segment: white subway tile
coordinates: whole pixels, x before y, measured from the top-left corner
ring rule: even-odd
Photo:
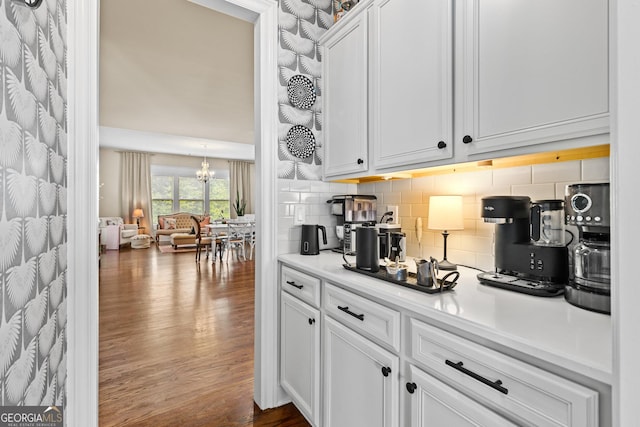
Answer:
[[[576,182],[559,182],[555,184],[555,198],[558,199],[564,199],[565,192],[567,185],[573,184]]]
[[[375,187],[375,192],[378,193],[388,193],[392,192],[391,181],[380,181],[374,183]]]
[[[401,203],[404,204],[421,204],[422,202],[422,193],[420,192],[402,191],[401,194]]]
[[[296,192],[279,192],[278,198],[278,202],[281,203],[296,203],[300,201],[300,194]]]
[[[555,198],[555,185],[552,183],[548,183],[546,184],[516,185],[512,185],[512,195],[525,196],[529,196],[532,200],[551,199]]]
[[[435,184],[435,180],[434,176],[424,176],[426,177],[413,178],[411,184],[412,190],[416,191],[416,190],[424,192],[432,192],[434,188]]]
[[[511,195],[511,185],[495,185],[490,188],[479,190],[476,196],[476,200],[481,203],[481,199],[485,197],[501,195]]]
[[[401,216],[408,217],[413,215],[412,209],[410,204],[404,204],[404,203],[399,205],[398,213],[400,217]],[[385,209],[383,209],[378,211],[378,216],[382,216],[380,215],[385,212]]]
[[[277,187],[278,191],[289,191],[290,187],[290,184],[291,180],[285,179],[278,179],[277,183]]]
[[[495,263],[493,254],[476,254],[476,263],[474,266],[481,269],[485,271],[495,271]]]
[[[358,194],[373,194],[375,191],[375,183],[371,183],[358,184]]]
[[[532,166],[532,184],[553,183],[561,181],[578,181],[581,177],[581,161],[569,161],[567,162],[562,162],[546,164],[538,164]]]
[[[583,160],[582,163],[582,173],[581,180],[584,182],[609,182],[610,178],[610,160],[609,156],[604,158],[599,158]]]
[[[401,193],[384,193],[383,199],[385,199],[383,201],[385,205],[400,205],[401,203]]]
[[[294,180],[290,182],[290,187],[291,191],[297,191],[301,192],[310,191],[311,184],[311,181],[301,180]]]
[[[524,184],[532,184],[532,173],[531,166],[520,166],[522,167],[500,168],[493,170],[493,186]]]
[[[309,191],[318,193],[331,192],[331,183],[327,182],[319,181],[309,181],[310,184]]]
[[[422,217],[424,222],[428,216],[428,204],[422,203],[418,203],[420,204],[412,204],[411,207],[411,215],[415,217]]]
[[[411,179],[400,179],[398,180],[394,180],[390,181],[391,183],[391,188],[392,192],[410,192],[411,190]]]

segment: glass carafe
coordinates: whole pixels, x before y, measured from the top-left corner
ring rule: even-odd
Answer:
[[[606,290],[610,289],[610,245],[608,239],[600,236],[592,236],[588,239],[584,239],[577,244],[574,250],[574,267],[575,275],[574,279],[577,284],[594,288]]]
[[[531,213],[531,238],[534,244],[541,246],[565,246],[564,200],[541,200],[532,202]]]

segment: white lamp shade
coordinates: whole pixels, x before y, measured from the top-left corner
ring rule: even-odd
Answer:
[[[143,218],[144,216],[143,211],[141,208],[138,208],[134,209],[132,216],[134,218]]]
[[[428,228],[435,230],[461,230],[464,228],[463,215],[463,205],[462,196],[430,196],[429,203]]]

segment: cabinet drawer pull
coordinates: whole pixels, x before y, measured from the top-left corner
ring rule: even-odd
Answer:
[[[473,138],[469,135],[465,135],[463,138],[462,142],[465,144],[471,143],[473,140]]]
[[[302,289],[303,287],[303,285],[298,285],[293,281],[286,281],[286,283],[298,289]]]
[[[411,394],[413,394],[417,388],[417,385],[414,383],[408,383],[410,382],[406,383],[406,387],[407,391]]]
[[[309,325],[313,325],[315,323],[315,319],[309,318],[308,321]]]
[[[391,368],[389,367],[382,367],[382,369],[381,370],[384,377],[388,377],[389,373],[391,373]]]
[[[437,145],[438,150],[439,149],[443,149],[446,148],[447,144],[443,141],[439,141]]]
[[[358,319],[362,321],[364,321],[364,314],[357,314],[351,311],[350,311],[348,306],[343,307],[337,306],[338,309]]]
[[[357,164],[360,165],[364,163],[364,160],[360,158],[357,159]]]
[[[445,362],[446,364],[463,373],[470,376],[475,379],[495,389],[504,394],[508,394],[508,389],[502,386],[502,380],[497,380],[493,382],[472,371],[467,369],[463,367],[463,362],[459,362],[455,363],[447,359]]]

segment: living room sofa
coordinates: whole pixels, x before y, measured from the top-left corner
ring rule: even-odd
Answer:
[[[190,234],[192,229],[191,216],[198,218],[204,223],[208,223],[208,216],[203,217],[202,215],[182,212],[163,215],[158,215],[158,221],[155,227],[155,238],[156,244],[159,244],[162,236],[171,237],[172,234],[179,234],[181,235],[179,239],[175,239],[171,243],[175,246],[187,244],[195,244],[195,234],[191,235],[194,237],[185,236],[186,234]]]
[[[138,224],[124,224],[123,218],[119,217],[99,217],[100,245],[105,247],[108,250],[117,250],[121,245],[130,243],[134,237],[138,235]]]

